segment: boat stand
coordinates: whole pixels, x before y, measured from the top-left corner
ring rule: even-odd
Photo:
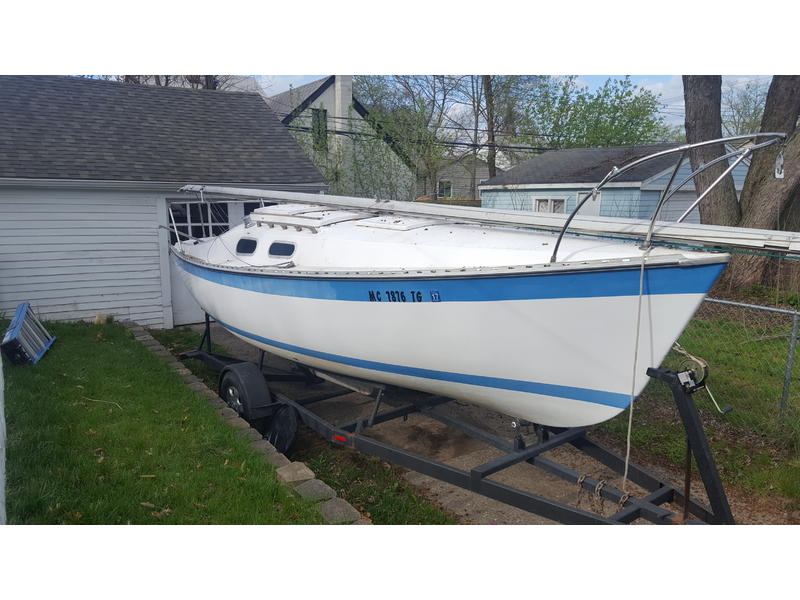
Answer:
[[[522,435],[509,440],[439,412],[436,408],[453,400],[421,393],[409,404],[380,412],[383,388],[381,384],[304,369],[293,372],[265,369],[261,371],[266,381],[294,381],[319,382],[318,374],[342,387],[342,391],[325,393],[297,400],[275,391],[266,391],[270,399],[256,399],[261,417],[260,430],[268,440],[283,440],[287,448],[295,434],[286,430],[300,422],[334,444],[344,446],[561,523],[570,524],[624,524],[642,519],[658,524],[698,523],[717,524],[734,524],[734,519],[692,396],[697,387],[689,373],[650,368],[648,375],[665,383],[670,388],[687,436],[687,473],[684,488],[680,489],[635,463],[628,463],[628,479],[647,492],[640,498],[612,486],[604,480],[582,474],[544,456],[546,452],[568,444],[621,476],[626,465],[623,457],[589,437],[586,428],[558,428],[532,424],[536,433],[536,442],[527,445]],[[397,419],[405,419],[412,413],[418,413],[452,427],[503,452],[502,456],[466,471],[377,440],[367,435],[370,428]],[[556,501],[492,480],[490,476],[523,461],[578,487],[576,506]],[[332,425],[309,408],[315,403],[345,394],[352,390],[372,396],[376,403],[371,415],[348,423]],[[211,352],[210,323],[208,319],[199,350],[185,353],[181,357],[198,359],[223,372],[243,363]],[[603,501],[611,501],[617,505],[616,513],[606,516],[577,507],[584,491]],[[709,500],[709,507],[689,496],[692,454]],[[663,505],[673,503],[683,507],[681,516]],[[248,368],[259,369],[253,363],[244,363]],[[241,390],[241,397],[247,397],[246,390]]]

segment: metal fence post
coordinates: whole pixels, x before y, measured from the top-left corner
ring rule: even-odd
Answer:
[[[800,313],[795,312],[793,316],[793,321],[789,344],[786,368],[783,390],[780,407],[780,419],[785,418],[788,410],[788,401],[795,359],[797,340],[798,342],[798,331],[800,328]]]

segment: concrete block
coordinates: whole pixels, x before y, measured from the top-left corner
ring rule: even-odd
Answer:
[[[265,453],[264,456],[265,461],[278,469],[291,465],[291,461],[282,454],[275,452],[270,453]]]
[[[295,493],[302,498],[316,501],[327,500],[336,497],[336,491],[326,484],[318,479],[312,479],[297,485],[294,489]]]
[[[260,439],[252,442],[250,446],[253,450],[264,453],[278,453],[275,447],[265,439]]]
[[[237,412],[226,405],[220,409],[220,415],[224,418],[233,418],[239,416]]]
[[[227,407],[227,404],[220,398],[215,394],[208,396],[209,405],[210,404],[216,408],[221,409]]]
[[[337,497],[326,501],[319,505],[319,509],[325,523],[332,524],[351,524],[360,520],[362,515],[351,505],[343,499]]]
[[[224,421],[234,428],[238,430],[244,430],[250,428],[250,424],[239,416],[227,418]]]
[[[256,430],[250,427],[244,429],[240,429],[236,431],[236,434],[241,437],[243,437],[252,441],[256,441],[262,439],[262,434]]]
[[[292,462],[277,469],[276,473],[280,481],[292,487],[304,482],[315,478],[314,474],[303,462]]]

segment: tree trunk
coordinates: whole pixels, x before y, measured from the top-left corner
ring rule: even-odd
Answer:
[[[205,89],[214,90],[218,89],[218,80],[216,75],[204,75],[204,82],[203,86]]]
[[[800,113],[800,76],[774,76],[769,89],[761,124],[760,132],[782,132],[790,135],[794,132],[797,120]],[[741,194],[740,203],[742,214],[746,218],[754,204],[767,200],[761,197],[760,188],[766,180],[774,179],[774,162],[779,150],[778,146],[774,145],[755,152],[751,159],[748,175]]]
[[[765,229],[777,229],[782,215],[792,218],[797,209],[794,205],[800,192],[800,133],[796,131],[786,143],[784,150],[784,179],[776,179],[771,169],[765,172],[753,173],[754,180],[751,187],[752,199],[748,212],[744,215],[740,223],[742,227]],[[765,283],[768,271],[769,259],[762,256],[743,254],[737,256],[728,269],[728,278],[732,286],[748,286]],[[748,184],[752,176],[748,174]]]
[[[798,200],[798,190],[800,184],[800,142],[795,134],[787,141],[784,151],[784,180],[775,179],[774,174],[775,159],[781,149],[777,144],[757,151],[752,158],[741,197],[742,218],[739,226],[763,229],[797,229],[799,211]],[[794,132],[800,109],[800,76],[774,76],[769,89],[761,125],[761,132]],[[767,257],[752,255],[737,255],[728,269],[727,278],[731,285],[745,287],[760,284],[780,283],[777,281],[771,282],[771,277],[777,270],[770,267],[771,260]]]
[[[487,160],[490,179],[496,175],[496,157],[495,134],[494,97],[492,85],[492,80],[490,75],[482,75],[483,81],[484,93],[486,98],[487,120],[487,132],[488,138],[487,142],[488,148]]]
[[[721,108],[721,76],[683,76],[686,115],[685,120],[686,137],[688,144],[722,137]],[[728,175],[709,194],[699,205],[699,209],[702,223],[727,226],[734,226],[738,224],[741,215],[732,176]],[[700,147],[690,152],[691,165],[693,170],[725,153],[724,144]],[[706,170],[694,178],[695,189],[698,196],[708,189],[727,167],[724,161]]]

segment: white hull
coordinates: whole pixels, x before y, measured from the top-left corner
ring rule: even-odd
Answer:
[[[545,297],[468,300],[457,296],[463,288],[467,297],[479,286],[490,286],[486,279],[465,277],[447,281],[405,279],[400,283],[339,279],[322,281],[322,286],[357,289],[355,298],[342,291],[343,300],[325,294],[273,290],[276,279],[255,274],[219,275],[227,272],[177,259],[188,287],[201,306],[225,327],[252,344],[299,363],[334,372],[456,398],[537,423],[562,427],[590,425],[612,418],[628,406],[632,393],[639,394],[647,383],[646,367],[659,365],[688,322],[723,267],[718,264],[705,265],[701,284],[642,296],[636,379],[632,387],[638,307],[639,268],[627,269],[626,291],[604,296],[596,290],[583,298],[580,292],[568,292],[565,297]],[[372,302],[362,292],[365,286],[385,291],[396,286],[411,293],[417,288],[424,290],[423,302]],[[493,289],[537,276],[528,272],[492,282]],[[654,275],[667,282],[681,279],[680,265]],[[430,301],[430,287],[440,285],[447,289],[440,301]],[[593,287],[598,269],[569,276],[586,278],[586,287]]]

